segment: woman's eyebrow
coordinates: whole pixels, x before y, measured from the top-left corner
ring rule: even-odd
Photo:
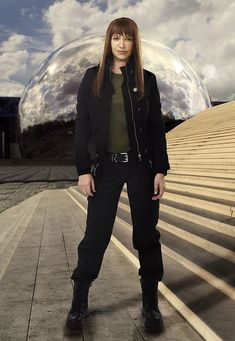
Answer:
[[[124,35],[122,34],[118,34],[120,33],[116,34],[114,32],[113,36],[122,36]],[[132,38],[132,36],[127,34],[126,34],[123,36]]]

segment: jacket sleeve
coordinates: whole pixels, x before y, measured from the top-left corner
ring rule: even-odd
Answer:
[[[77,97],[76,111],[77,111],[75,122],[75,131],[74,135],[75,151],[75,160],[78,176],[83,174],[87,174],[91,173],[91,167],[90,156],[88,152],[88,146],[90,135],[89,107],[88,102],[89,104],[89,93],[90,85],[88,71],[87,69],[82,79],[78,90]]]
[[[161,105],[160,96],[157,84],[156,76],[153,74],[151,82],[151,86],[149,95],[150,99],[150,113],[148,125],[148,131],[149,129],[151,147],[152,161],[152,166],[155,173],[162,173],[167,176],[167,172],[170,168],[169,160],[167,153],[167,146],[165,134],[165,128],[164,123],[162,117]]]

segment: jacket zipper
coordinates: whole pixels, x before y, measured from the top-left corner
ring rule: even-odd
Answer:
[[[133,107],[130,91],[129,86],[129,79],[128,75],[127,66],[125,65],[126,72],[127,76],[127,86],[130,99],[131,105],[132,119],[134,126],[135,137],[137,146],[138,154],[138,158],[140,162],[142,159],[141,153],[140,152],[139,145],[137,137],[136,129],[136,125],[134,120]]]

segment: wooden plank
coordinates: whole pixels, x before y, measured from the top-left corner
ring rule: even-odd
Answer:
[[[0,282],[0,339],[4,341],[10,340],[25,341],[28,327],[35,281],[35,277],[37,266],[40,243],[39,243],[43,228],[47,200],[46,196],[42,196],[27,227],[9,264]]]
[[[70,340],[65,327],[65,319],[70,306],[71,295],[72,291],[72,286],[63,239],[60,223],[62,218],[66,212],[64,207],[63,198],[60,190],[48,190],[48,203],[44,228],[41,245],[35,286],[29,330],[28,340],[38,340],[43,341],[48,340],[52,341],[61,340]]]

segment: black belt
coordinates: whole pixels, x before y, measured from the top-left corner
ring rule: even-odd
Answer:
[[[105,155],[105,159],[112,162],[127,162],[134,159],[137,159],[136,155],[135,157],[131,152],[124,152],[118,153],[106,152]]]

